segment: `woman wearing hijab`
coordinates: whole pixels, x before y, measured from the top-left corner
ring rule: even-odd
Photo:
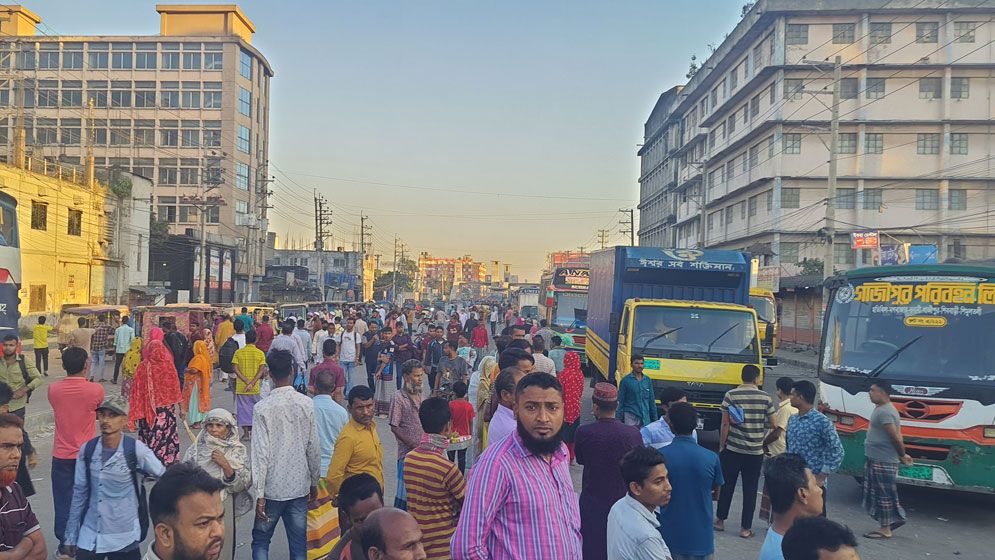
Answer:
[[[580,422],[581,402],[584,380],[584,375],[581,369],[579,354],[575,352],[567,352],[564,357],[564,368],[558,377],[563,387],[564,409],[564,440],[568,448],[571,461],[575,459],[574,446],[574,437]]]
[[[130,347],[123,359],[121,368],[122,372],[121,395],[126,399],[130,399],[135,373],[142,358],[142,353],[143,339],[139,337],[133,339]]]
[[[158,327],[153,327],[150,331],[147,342],[148,343],[155,341],[163,342],[165,334],[162,328]],[[147,345],[143,346],[142,355],[143,360],[146,354],[147,349]]]
[[[152,340],[146,344],[143,350],[144,356],[136,370],[130,402],[129,422],[137,424],[139,437],[153,452],[166,467],[179,459],[179,439],[174,407],[181,399],[180,387],[172,356],[162,341]]]
[[[206,344],[208,352],[211,358],[211,362],[212,368],[218,364],[218,354],[213,335],[210,329],[204,328],[203,331],[204,340]]]
[[[475,418],[474,439],[476,456],[480,455],[486,447],[487,422],[484,422],[482,416],[479,412],[487,409],[490,405],[491,385],[499,372],[498,361],[492,356],[487,356],[481,362],[479,373],[479,383],[476,389],[476,398],[471,400],[474,404],[478,413]]]
[[[204,415],[204,428],[198,436],[196,441],[187,450],[182,460],[196,464],[224,483],[225,487],[222,492],[222,499],[224,506],[225,540],[220,559],[231,560],[235,557],[236,529],[235,520],[251,510],[254,506],[249,490],[251,483],[250,465],[245,446],[239,439],[233,415],[225,409],[215,408]]]
[[[195,429],[199,429],[206,413],[210,410],[211,399],[210,392],[212,365],[211,357],[205,340],[199,340],[194,343],[193,349],[194,355],[190,361],[185,372],[185,380],[183,386],[183,399],[181,403],[181,410],[187,422]]]

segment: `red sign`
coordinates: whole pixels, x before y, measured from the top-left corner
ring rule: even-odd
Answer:
[[[879,247],[879,232],[855,232],[851,234],[851,249],[873,249]]]

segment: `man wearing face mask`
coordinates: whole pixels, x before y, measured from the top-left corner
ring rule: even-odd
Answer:
[[[478,461],[470,478],[461,517],[452,541],[452,559],[457,560],[476,558],[555,558],[565,560],[578,560],[582,557],[579,506],[570,475],[569,455],[562,438],[564,407],[562,386],[554,376],[541,372],[524,376],[515,389],[516,432],[490,445]]]
[[[224,524],[224,508],[221,496],[224,483],[193,463],[181,462],[171,466],[151,490],[149,498],[149,508],[154,528],[155,540],[149,547],[143,560],[219,560],[225,539]]]

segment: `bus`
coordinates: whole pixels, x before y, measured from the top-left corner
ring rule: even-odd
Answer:
[[[905,265],[868,268],[841,273],[828,281],[829,302],[825,316],[818,368],[822,399],[828,417],[834,422],[846,452],[841,471],[859,478],[863,475],[865,439],[873,406],[867,393],[873,380],[884,380],[892,386],[892,401],[900,413],[903,439],[914,464],[900,467],[898,481],[906,484],[995,494],[995,353],[992,335],[995,330],[995,266],[965,263],[961,264]]]
[[[21,268],[16,200],[11,196],[5,193],[0,193],[0,328],[1,334],[11,333],[18,334],[18,329],[20,316],[19,309],[20,300],[19,293],[21,286]]]
[[[563,349],[580,353],[582,368],[586,369],[587,360],[586,354],[587,304],[590,270],[589,266],[568,266],[557,268],[542,277],[540,287],[539,316],[546,320],[549,327],[561,338]],[[545,341],[548,347],[550,341]]]

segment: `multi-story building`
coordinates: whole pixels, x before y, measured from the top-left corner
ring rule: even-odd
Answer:
[[[882,243],[934,245],[940,262],[949,257],[977,259],[995,256],[992,174],[993,138],[991,126],[995,60],[990,45],[995,36],[995,5],[967,0],[933,0],[882,4],[871,0],[835,0],[829,4],[797,0],[759,0],[686,85],[663,93],[649,118],[642,150],[640,245],[749,249],[779,276],[797,275],[804,258],[822,259],[826,252],[826,203],[835,208],[833,262],[838,269],[875,263],[879,254],[873,249],[851,249],[850,232],[880,231]],[[841,58],[837,192],[829,201],[827,193],[832,93],[835,85],[833,60]]]
[[[485,264],[474,260],[468,255],[456,258],[439,258],[433,257],[426,252],[422,252],[418,259],[418,275],[416,285],[416,291],[423,297],[438,296],[447,297],[454,286],[475,282],[487,282],[487,268]]]
[[[155,217],[170,224],[171,234],[183,234],[199,227],[203,216],[207,235],[238,238],[236,293],[245,298],[249,277],[262,278],[266,209],[269,100],[272,69],[263,55],[250,44],[256,28],[236,5],[157,5],[161,34],[148,36],[73,36],[36,33],[42,18],[22,6],[0,6],[0,107],[0,144],[6,147],[0,159],[26,156],[80,166],[91,150],[97,167],[125,169],[153,180]]]
[[[320,252],[313,250],[273,249],[268,251],[267,265],[279,267],[305,267],[308,272],[307,281],[316,286],[323,284],[325,288],[325,300],[343,300],[354,301],[362,297],[365,282],[363,260],[363,254],[357,251],[346,251],[342,246],[335,251],[326,251]]]

